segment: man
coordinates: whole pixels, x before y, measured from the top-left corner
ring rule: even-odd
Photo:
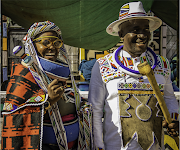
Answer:
[[[119,19],[110,24],[106,29],[107,33],[114,36],[118,36],[124,40],[123,45],[116,50],[111,54],[109,54],[102,58],[98,59],[93,68],[90,82],[89,93],[89,100],[92,104],[93,110],[93,118],[94,144],[96,149],[115,150],[134,150],[149,149],[154,150],[159,149],[163,149],[163,147],[162,113],[161,112],[151,86],[146,76],[141,75],[138,70],[137,65],[145,61],[148,61],[154,71],[155,77],[162,93],[164,95],[164,99],[169,110],[170,114],[178,115],[178,104],[174,95],[170,79],[170,67],[166,58],[156,55],[151,49],[147,47],[150,37],[150,32],[155,30],[160,27],[162,21],[158,18],[151,16],[147,16],[141,2],[131,2],[122,6],[120,10]],[[178,126],[178,121],[172,124],[171,130],[173,136],[177,136]],[[104,114],[104,120],[102,125],[102,118]]]

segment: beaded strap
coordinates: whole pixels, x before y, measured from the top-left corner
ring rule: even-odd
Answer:
[[[34,67],[32,70],[32,66],[33,65],[29,66],[29,70],[30,70],[34,78],[38,84],[44,91],[46,94],[47,92],[47,87],[51,80],[46,74],[43,69],[39,61],[36,51],[30,38],[26,39],[25,48],[29,50],[30,55],[33,59],[34,60],[33,67],[34,65],[37,72],[34,71]],[[57,142],[59,146],[60,149],[64,150],[68,150],[67,140],[66,133],[64,127],[58,107],[57,103],[55,103],[52,108],[51,106],[48,110],[51,122],[53,126],[54,131],[56,136]],[[42,143],[39,144],[42,145]],[[41,133],[42,135],[42,132]]]

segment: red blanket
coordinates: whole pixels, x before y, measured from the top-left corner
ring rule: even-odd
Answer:
[[[37,150],[39,149],[40,133],[41,110],[41,106],[31,107],[32,106],[28,106],[14,112],[10,114],[4,114],[3,117],[2,141],[1,146],[2,146],[2,150],[13,150],[11,149],[18,150],[23,149],[25,150],[30,149]],[[11,111],[22,105],[30,98],[34,96],[41,95],[45,94],[44,93],[39,87],[33,77],[29,71],[29,69],[25,67],[20,64],[13,64],[12,67],[10,80],[8,84],[7,90],[7,94],[5,102],[7,104],[12,107],[10,107]],[[10,111],[10,110],[6,110],[6,111]]]

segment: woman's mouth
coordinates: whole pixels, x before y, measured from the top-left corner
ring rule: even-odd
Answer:
[[[46,53],[45,56],[55,56],[55,53]]]
[[[44,56],[44,58],[51,60],[55,60],[56,58],[56,53],[46,53]]]

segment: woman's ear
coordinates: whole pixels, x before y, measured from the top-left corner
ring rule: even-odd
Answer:
[[[33,42],[34,47],[37,53],[37,55],[42,57],[42,56],[39,52],[38,50],[35,42]]]

